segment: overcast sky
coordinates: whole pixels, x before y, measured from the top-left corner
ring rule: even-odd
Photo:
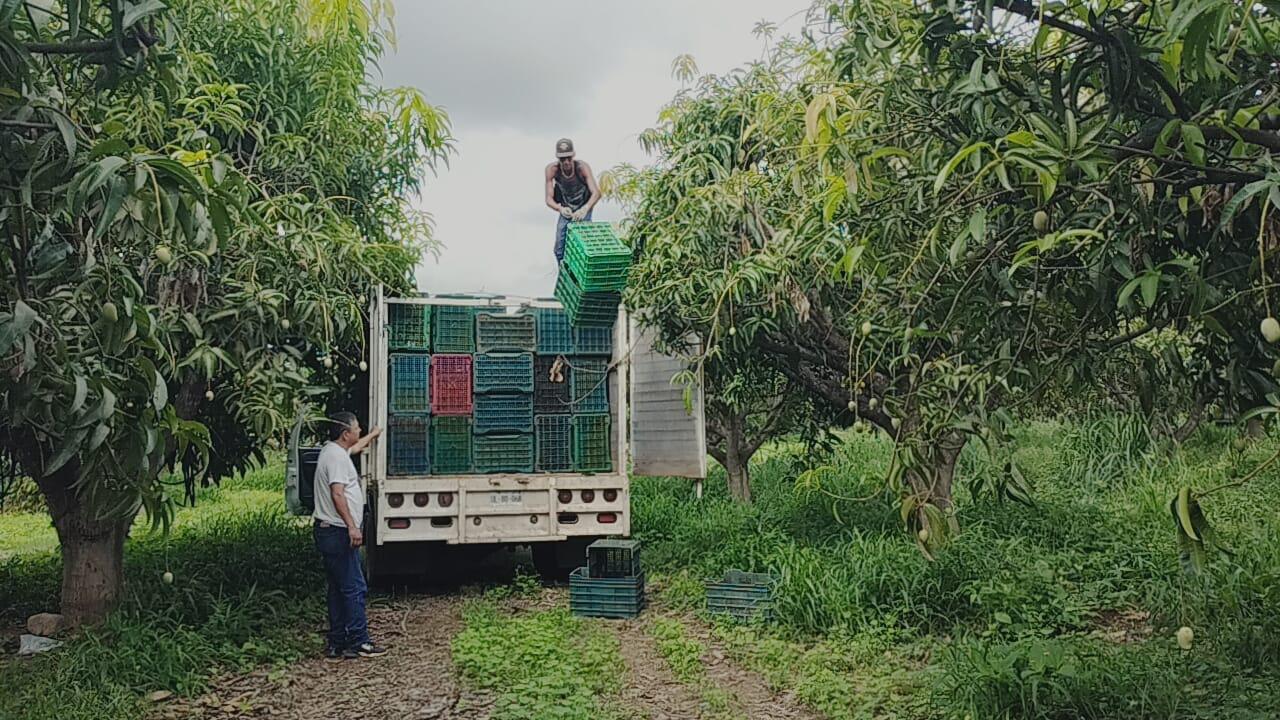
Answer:
[[[551,296],[555,277],[553,246],[556,214],[544,206],[543,167],[554,158],[554,142],[563,135],[574,139],[578,155],[598,173],[624,161],[641,166],[647,159],[637,142],[637,133],[654,124],[659,110],[680,88],[671,75],[671,61],[680,54],[692,54],[702,72],[722,73],[762,55],[763,43],[751,33],[756,23],[765,18],[788,30],[797,28],[810,0],[651,0],[642,3],[601,0],[395,0],[398,47],[382,60],[382,84],[416,86],[433,103],[449,111],[457,140],[457,154],[437,178],[429,179],[419,202],[436,220],[437,238],[445,245],[438,260],[430,257],[418,272],[419,289],[430,292],[488,292],[513,295]],[[595,211],[596,220],[618,220],[621,210],[602,202]]]

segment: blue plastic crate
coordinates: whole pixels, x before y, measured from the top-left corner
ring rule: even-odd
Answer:
[[[492,433],[532,433],[534,429],[533,396],[527,393],[505,393],[476,395],[474,409],[474,431],[477,435]]]
[[[474,468],[477,473],[531,473],[534,469],[535,444],[533,435],[525,433],[511,434],[478,435],[474,439],[473,450]]]
[[[388,408],[392,413],[430,413],[430,379],[429,374],[430,356],[423,354],[394,353],[389,356],[390,374]]]
[[[536,458],[535,467],[536,472],[565,472],[572,470],[572,454],[571,450],[572,432],[571,415],[540,415],[535,417]]]
[[[578,355],[594,355],[611,356],[613,349],[613,327],[580,326],[573,329],[574,341],[574,353]]]
[[[534,356],[530,353],[487,353],[474,356],[474,378],[473,385],[475,393],[508,392],[520,392],[531,393],[534,389]]]
[[[387,475],[397,476],[429,474],[430,468],[430,419],[424,415],[393,415],[389,418],[387,431],[388,447],[387,456],[388,464]]]
[[[571,369],[570,376],[572,391],[572,411],[576,414],[606,414],[610,411],[607,375],[608,361],[603,359],[578,357],[570,358]]]
[[[479,353],[502,352],[533,352],[536,347],[536,338],[535,318],[529,314],[514,314],[479,312],[475,316],[476,330],[476,348]]]
[[[646,605],[644,574],[622,578],[589,578],[587,566],[574,569],[570,576],[570,609],[573,614],[579,616],[623,619],[636,617]]]
[[[750,573],[737,570],[728,570],[720,581],[708,582],[706,586],[706,599],[708,613],[728,615],[740,621],[767,620],[772,619],[774,591],[778,580],[772,575],[757,573]]]
[[[567,315],[563,310],[554,308],[537,308],[535,312],[537,336],[537,353],[546,355],[571,354],[574,350],[574,334]]]

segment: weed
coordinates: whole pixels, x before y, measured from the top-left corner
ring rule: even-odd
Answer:
[[[672,618],[659,617],[654,620],[651,631],[659,649],[676,678],[681,682],[687,684],[697,684],[705,677],[705,669],[700,658],[705,651],[705,646],[695,639],[688,637],[681,622]]]

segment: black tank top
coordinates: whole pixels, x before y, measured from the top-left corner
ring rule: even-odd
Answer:
[[[555,184],[554,191],[554,198],[557,203],[567,206],[574,210],[585,206],[590,197],[590,190],[586,181],[579,161],[574,161],[574,175],[570,177],[563,177],[558,162],[554,179]]]

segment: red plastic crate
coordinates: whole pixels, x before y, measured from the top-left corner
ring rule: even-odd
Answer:
[[[472,356],[468,354],[438,354],[431,357],[432,373],[430,378],[432,414],[438,416],[469,416],[473,413]]]

